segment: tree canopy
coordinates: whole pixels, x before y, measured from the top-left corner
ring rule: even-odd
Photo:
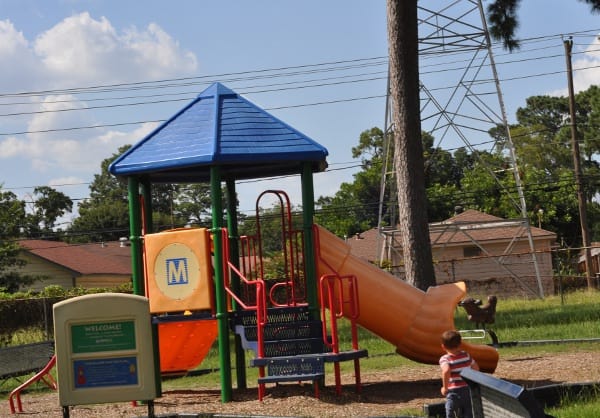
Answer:
[[[10,292],[18,290],[20,284],[27,284],[32,282],[34,278],[20,274],[18,269],[25,264],[23,260],[19,258],[20,247],[18,243],[18,239],[26,228],[27,220],[24,201],[18,199],[16,195],[12,192],[2,190],[2,186],[0,183],[0,288]]]

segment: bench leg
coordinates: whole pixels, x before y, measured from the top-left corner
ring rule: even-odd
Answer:
[[[10,393],[9,398],[10,409],[12,414],[16,413],[13,396],[16,400],[18,412],[23,412],[22,405],[20,397],[20,392],[30,385],[40,380],[41,380],[49,387],[55,390],[57,389],[57,385],[55,380],[49,373],[56,364],[56,356],[54,355],[43,369],[32,377],[16,388]]]

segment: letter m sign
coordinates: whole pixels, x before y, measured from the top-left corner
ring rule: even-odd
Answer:
[[[167,283],[169,286],[174,285],[184,285],[189,284],[188,265],[187,258],[174,258],[170,259],[166,259],[166,269]]]

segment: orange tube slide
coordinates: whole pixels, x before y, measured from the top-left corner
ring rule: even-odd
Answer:
[[[357,277],[360,315],[357,321],[360,325],[397,347],[396,351],[405,357],[421,363],[436,364],[443,353],[440,340],[441,335],[445,330],[454,329],[454,311],[458,303],[466,294],[466,285],[461,282],[432,287],[425,292],[412,286],[363,259],[350,254],[350,247],[344,241],[322,227],[317,226],[315,236],[317,251],[316,261],[318,277],[326,274],[353,275]],[[497,350],[487,345],[475,345],[463,342],[463,348],[470,353],[484,372],[493,373],[496,368],[499,357]]]

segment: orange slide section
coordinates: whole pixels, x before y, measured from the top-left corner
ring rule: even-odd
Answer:
[[[454,311],[458,303],[466,294],[466,285],[462,282],[432,287],[425,293],[366,261],[350,254],[350,248],[344,241],[322,227],[317,226],[315,240],[317,244],[318,253],[316,258],[318,277],[326,274],[353,275],[357,277],[360,315],[357,321],[359,324],[397,347],[398,353],[412,360],[429,364],[436,364],[443,353],[440,340],[441,335],[445,330],[454,329]],[[484,372],[493,373],[496,368],[499,357],[495,348],[485,345],[475,345],[463,342],[463,348],[471,354]]]
[[[198,320],[190,320],[159,323],[158,327],[160,362],[160,370],[163,375],[168,374],[184,374],[200,365],[208,353],[213,343],[218,336],[217,321],[213,319],[200,319]]]

